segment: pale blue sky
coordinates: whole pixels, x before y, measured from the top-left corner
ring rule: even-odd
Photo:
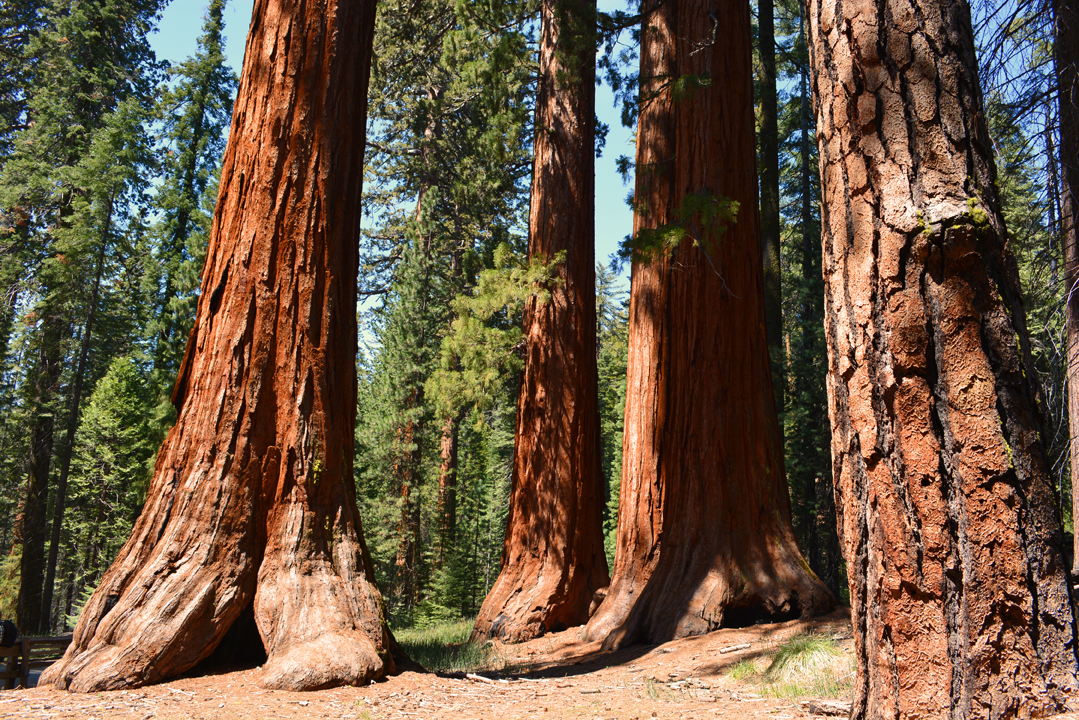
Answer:
[[[617,248],[619,241],[632,230],[632,214],[624,201],[630,188],[624,186],[615,166],[618,155],[633,155],[631,131],[621,126],[618,109],[613,108],[610,89],[604,86],[597,89],[597,115],[610,126],[605,150],[596,163],[596,258],[605,262]],[[197,38],[201,31],[208,0],[172,0],[164,12],[158,31],[150,39],[158,58],[176,62],[184,60],[195,52]],[[229,0],[225,10],[226,58],[238,74],[241,68],[247,31],[249,26],[253,0]],[[599,0],[600,7],[607,10],[624,7],[623,0]]]

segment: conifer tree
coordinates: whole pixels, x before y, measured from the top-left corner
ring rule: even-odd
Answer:
[[[375,566],[386,568],[391,612],[404,623],[426,597],[424,587],[441,563],[459,517],[452,502],[462,406],[435,408],[424,387],[435,367],[441,335],[454,317],[450,299],[469,288],[476,269],[491,261],[494,247],[515,237],[527,198],[523,180],[530,166],[524,147],[530,52],[519,22],[528,3],[501,3],[483,7],[441,0],[390,2],[382,4],[376,32],[376,59],[372,77],[372,118],[367,212],[376,220],[364,235],[362,292],[381,296],[372,387],[380,396],[361,408],[364,439],[356,461],[367,488],[366,512],[391,521],[397,539],[375,542]]]
[[[232,70],[226,65],[223,50],[223,16],[226,0],[210,0],[195,55],[168,71],[175,84],[163,90],[157,102],[157,114],[162,120],[165,139],[162,165],[163,181],[155,194],[153,205],[163,215],[154,232],[156,239],[154,271],[148,277],[154,292],[154,316],[148,328],[154,348],[154,380],[159,398],[158,421],[165,424],[173,415],[168,396],[193,323],[197,289],[209,233],[210,215],[202,209],[205,202],[216,200],[216,174],[224,148],[237,80]]]
[[[151,398],[147,381],[134,359],[128,356],[114,359],[104,377],[96,383],[93,393],[82,411],[72,459],[70,509],[64,540],[68,576],[62,611],[68,624],[73,625],[77,617],[70,617],[74,604],[95,588],[102,572],[108,567],[129,535],[143,498],[148,480],[147,459],[157,450],[152,437],[152,427],[145,421]]]
[[[63,342],[76,328],[85,328],[93,303],[81,302],[80,290],[94,285],[98,255],[84,250],[102,238],[99,224],[97,238],[75,233],[72,228],[89,226],[78,219],[84,208],[98,208],[116,198],[107,191],[96,193],[93,187],[110,180],[83,172],[95,162],[88,157],[99,133],[110,134],[107,120],[125,100],[145,103],[153,86],[154,59],[145,37],[158,10],[157,0],[129,0],[106,4],[51,0],[42,11],[41,29],[30,38],[27,53],[35,58],[30,74],[25,127],[13,137],[13,147],[0,172],[0,209],[24,222],[25,268],[35,278],[33,312],[38,328],[33,337],[36,359],[25,383],[31,397],[30,450],[22,525],[23,556],[18,614],[20,627],[31,631],[44,628],[49,622],[41,607],[45,569],[44,546],[45,510],[56,417],[67,417],[61,428],[70,427],[77,414],[72,398],[58,398],[65,353]],[[117,42],[102,42],[102,38],[115,38]]]
[[[255,621],[267,656],[259,681],[266,686],[297,690],[361,683],[393,671],[392,643],[363,539],[352,477],[352,434],[355,421],[356,277],[364,144],[367,85],[375,16],[375,2],[260,0],[255,6],[195,323],[175,388],[178,419],[159,451],[145,506],[128,541],[85,606],[65,657],[42,674],[41,682],[83,692],[151,683],[185,671],[209,655],[246,610]]]

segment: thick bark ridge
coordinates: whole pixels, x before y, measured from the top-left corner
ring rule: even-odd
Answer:
[[[594,140],[595,52],[591,32],[595,22],[595,0],[544,0],[537,111],[529,245],[529,256],[550,258],[565,249],[566,259],[559,269],[561,283],[551,287],[551,299],[543,304],[534,299],[525,308],[524,329],[528,350],[519,393],[512,487],[501,571],[478,614],[472,637],[498,637],[508,641],[521,641],[587,622],[597,592],[607,586],[609,578],[602,534],[603,483],[601,465],[596,332],[594,236]]]
[[[65,657],[46,671],[40,681],[78,692],[114,689],[161,681],[191,668],[213,651],[241,612],[252,606],[267,657],[260,681],[266,688],[307,689],[362,682],[392,670],[391,645],[355,505],[351,460],[356,384],[354,368],[357,252],[368,75],[375,2],[257,0],[221,180],[196,323],[177,387],[178,419],[160,450],[146,505],[129,540],[87,604]]]
[[[811,0],[808,15],[823,192],[822,225],[834,483],[839,525],[850,585],[857,663],[853,718],[999,718],[1040,716],[1077,705],[1076,640],[1063,549],[1034,391],[1026,376],[1031,365],[1014,261],[1008,252],[976,70],[969,6],[957,0]]]
[[[662,3],[644,19],[641,54],[641,110],[638,135],[635,233],[672,224],[684,197],[692,192],[739,202],[737,220],[721,235],[702,227],[698,217],[688,224],[702,248],[686,240],[666,258],[633,265],[629,327],[628,384],[616,562],[610,592],[588,625],[588,635],[614,646],[635,642],[655,642],[768,619],[787,619],[828,610],[835,602],[801,557],[793,533],[766,339],[756,180],[749,3],[742,0],[684,0]]]

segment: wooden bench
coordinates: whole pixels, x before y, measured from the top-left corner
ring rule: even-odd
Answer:
[[[52,637],[20,637],[12,648],[0,648],[0,678],[3,682],[4,689],[14,689],[16,680],[18,679],[22,688],[29,687],[29,675],[31,670],[45,668],[62,657],[72,640],[72,635]]]

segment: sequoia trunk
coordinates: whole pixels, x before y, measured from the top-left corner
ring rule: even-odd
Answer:
[[[1074,0],[1054,0],[1056,71],[1057,75],[1060,129],[1060,151],[1061,173],[1059,180],[1061,238],[1064,252],[1065,314],[1067,353],[1066,381],[1070,438],[1070,452],[1072,487],[1072,517],[1078,517],[1079,505],[1079,438],[1079,223],[1079,118],[1079,11]],[[1079,553],[1073,552],[1072,576],[1079,575]],[[1073,532],[1073,549],[1079,549],[1079,533]]]
[[[595,0],[545,0],[535,125],[537,129],[529,238],[529,256],[550,258],[564,249],[567,259],[559,267],[560,283],[551,288],[551,300],[540,304],[534,297],[525,308],[524,331],[527,341],[527,355],[519,392],[512,488],[501,570],[477,617],[473,637],[497,637],[518,642],[588,621],[595,594],[609,583],[602,533],[603,490],[597,381],[594,238],[594,194]]]
[[[866,0],[857,4],[811,0],[808,10],[823,194],[822,222],[833,468],[840,531],[850,584],[857,664],[853,717],[958,718],[1031,717],[1078,705],[1076,641],[1061,534],[1040,427],[1015,262],[1008,251],[981,101],[969,8],[959,0]]]
[[[68,652],[40,680],[82,692],[154,683],[187,670],[211,653],[243,610],[252,611],[268,657],[260,676],[266,687],[304,689],[359,683],[392,670],[391,637],[381,618],[382,603],[374,584],[355,502],[351,462],[355,411],[356,275],[367,84],[375,9],[373,0],[297,2],[293,0],[257,0],[221,180],[196,321],[173,395],[179,417],[159,453],[146,504],[129,540],[84,609]]]
[[[588,634],[613,646],[639,641],[654,642],[762,620],[788,619],[831,609],[835,600],[805,565],[794,538],[766,340],[755,162],[749,2],[745,0],[670,0],[646,16],[641,38],[641,110],[638,135],[635,236],[665,236],[680,229],[690,236],[656,260],[634,263],[631,289],[627,399],[616,560],[610,592],[588,626]],[[738,203],[736,220],[724,231],[708,218],[714,209],[730,201]]]

